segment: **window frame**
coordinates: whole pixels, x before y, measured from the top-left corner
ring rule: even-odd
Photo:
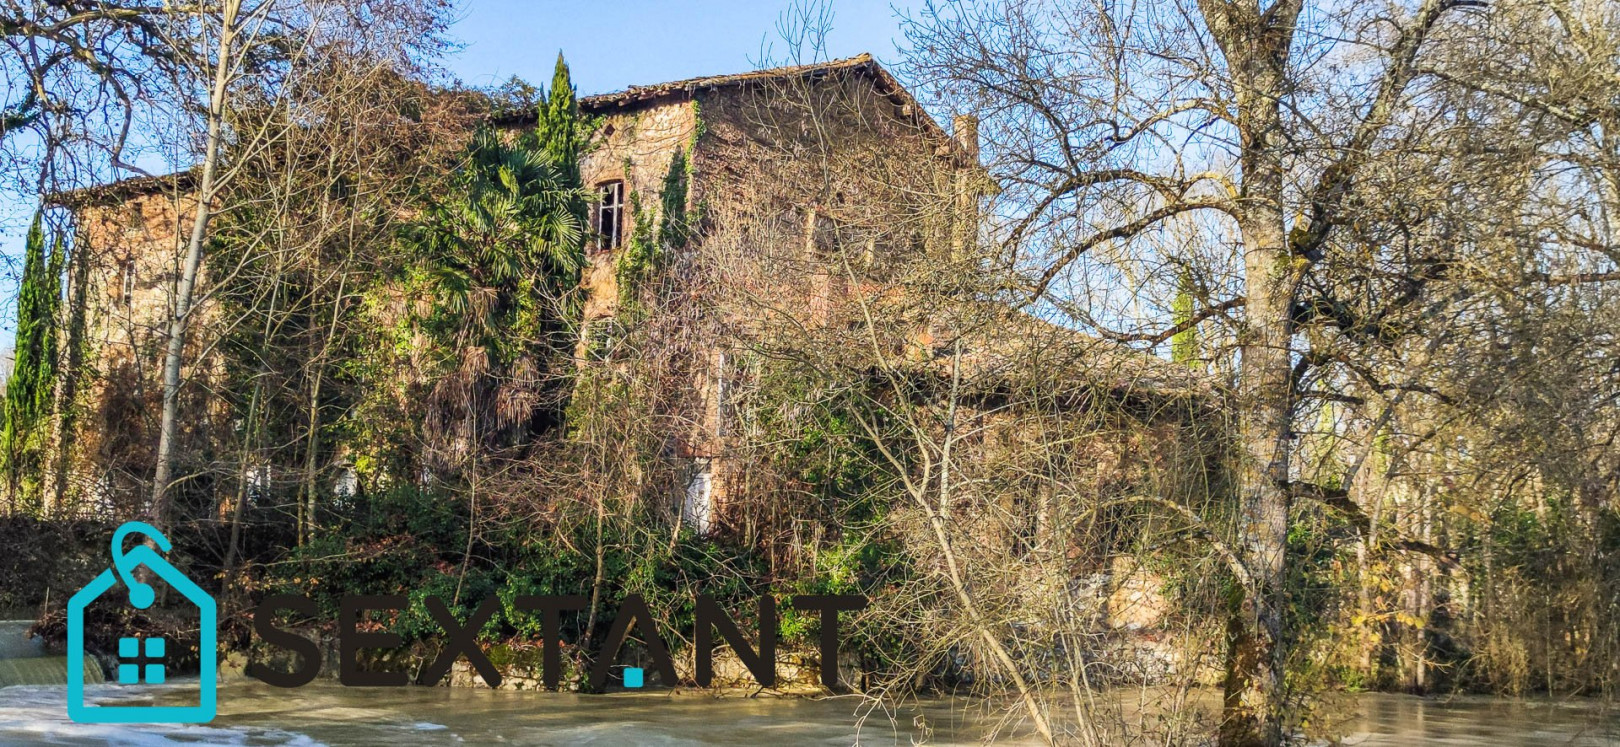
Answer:
[[[128,257],[122,264],[122,279],[119,300],[120,305],[126,308],[131,307],[136,286],[136,260]]]
[[[617,249],[622,243],[624,236],[624,220],[626,204],[624,181],[619,179],[600,181],[596,186],[597,200],[594,207],[592,228],[595,235],[595,246],[598,251]],[[608,214],[612,214],[611,234],[604,231],[604,222]],[[610,191],[616,199],[611,205],[605,200]]]

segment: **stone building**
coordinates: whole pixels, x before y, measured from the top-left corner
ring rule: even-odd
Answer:
[[[194,205],[190,172],[137,178],[63,195],[59,202],[74,213],[75,237],[68,273],[69,314],[65,322],[67,369],[85,372],[59,383],[59,400],[83,402],[74,420],[57,421],[56,451],[49,460],[54,472],[46,481],[48,503],[68,494],[89,500],[77,508],[94,513],[118,508],[117,495],[134,502],[149,491],[150,473],[138,465],[150,465],[155,451],[156,415],[161,398],[161,365],[175,284]],[[206,386],[209,364],[190,366],[187,377]]]
[[[690,325],[705,330],[700,362],[692,371],[686,433],[677,434],[675,449],[690,464],[682,515],[689,525],[705,531],[715,522],[741,464],[728,453],[726,385],[735,369],[728,355],[759,332],[762,307],[796,325],[828,325],[854,292],[876,292],[876,284],[854,289],[834,261],[834,254],[855,256],[858,276],[873,277],[895,253],[947,249],[974,229],[977,195],[988,183],[978,162],[977,122],[971,117],[956,117],[953,134],[945,131],[879,63],[864,55],[825,63],[685,80],[583,98],[581,110],[600,118],[599,143],[581,162],[584,185],[596,194],[583,345],[612,325],[624,294],[618,285],[620,259],[637,213],[657,204],[673,163],[680,158],[686,171],[687,207],[703,245],[691,251],[691,260],[704,265],[686,277],[708,283],[705,322]],[[529,121],[516,117],[501,124],[519,128]]]
[[[775,486],[749,486],[749,455],[734,450],[728,404],[747,383],[735,359],[787,333],[838,357],[868,342],[911,364],[910,375],[948,377],[950,365],[966,364],[986,436],[966,446],[981,453],[984,485],[998,484],[994,470],[1005,465],[1033,474],[1050,455],[1026,449],[1028,418],[1008,417],[1004,402],[1008,386],[1035,386],[1055,408],[1039,417],[1060,426],[1080,409],[1119,411],[1099,418],[1096,436],[1062,456],[1087,489],[1103,495],[1142,483],[1141,473],[1174,471],[1168,462],[1204,463],[1198,449],[1180,449],[1190,391],[1187,370],[1000,306],[980,312],[983,333],[963,344],[962,323],[948,324],[897,275],[922,266],[935,284],[977,261],[981,200],[995,189],[980,164],[976,119],[959,115],[948,132],[875,60],[867,55],[824,63],[678,81],[581,98],[581,109],[598,120],[597,141],[581,161],[584,186],[598,197],[591,208],[585,310],[578,356],[585,366],[599,341],[611,339],[623,309],[622,266],[635,234],[651,221],[673,174],[684,186],[695,239],[664,291],[700,299],[672,323],[693,348],[676,387],[683,390],[670,451],[684,465],[680,517],[702,532],[728,523],[728,494],[770,494]],[[148,492],[163,342],[189,214],[189,173],[131,180],[67,196],[79,224],[71,291],[83,299],[90,405],[59,465],[55,489],[89,497],[88,510],[126,510]],[[1034,491],[1024,498],[986,495],[971,547],[990,563],[1005,557],[1046,551],[1055,575],[1024,574],[1021,584],[1063,584],[1078,576],[1098,580],[1108,627],[1131,631],[1151,628],[1160,615],[1151,578],[1107,566],[1107,551],[1054,546],[1042,536],[1064,530],[1059,493]],[[187,373],[190,420],[228,419],[207,396],[218,364],[203,336],[193,335]],[[871,335],[857,334],[874,308],[894,323]],[[533,125],[532,115],[508,115],[493,123],[512,132]],[[1191,504],[1194,489],[1158,484],[1158,494]],[[1104,541],[1121,531],[1118,525],[1097,530]],[[1097,391],[1121,407],[1097,407]],[[346,478],[328,469],[334,491]]]
[[[977,131],[971,116],[956,119],[954,137],[929,116],[897,80],[867,54],[843,60],[642,86],[580,99],[581,111],[598,119],[597,139],[580,164],[585,187],[599,197],[591,209],[585,338],[610,326],[620,303],[616,268],[641,212],[654,210],[675,159],[685,162],[688,210],[701,221],[704,234],[723,234],[729,221],[787,228],[771,241],[794,260],[824,256],[833,244],[854,244],[874,268],[886,253],[963,242],[972,230],[975,198],[986,182],[977,163]],[[190,172],[134,179],[64,195],[60,202],[74,212],[78,238],[70,292],[81,299],[88,371],[82,398],[90,403],[65,455],[59,455],[60,474],[52,490],[95,498],[90,504],[106,507],[148,492],[138,465],[149,465],[161,390],[159,368],[184,241],[190,226]],[[693,462],[686,515],[701,527],[709,525],[720,479],[724,350],[715,350],[712,371],[694,373],[692,430],[677,437],[679,454]],[[807,271],[801,262],[771,290],[755,285],[738,291],[798,298],[792,313],[824,324],[850,288],[827,269]],[[209,346],[193,334],[186,376],[188,392],[206,391],[213,368]],[[533,124],[533,114],[498,117],[495,126],[513,131]],[[928,216],[921,224],[891,225],[896,215]],[[192,329],[207,325],[207,304]],[[205,290],[211,268],[205,258],[202,282]]]

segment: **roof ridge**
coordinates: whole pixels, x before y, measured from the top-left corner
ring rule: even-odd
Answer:
[[[977,163],[977,158],[971,154],[922,107],[901,82],[897,79],[868,51],[855,56],[812,63],[761,69],[739,73],[695,77],[649,85],[633,86],[625,90],[580,97],[580,108],[601,114],[611,107],[627,107],[669,96],[690,95],[700,89],[739,86],[754,82],[814,76],[841,71],[864,72],[872,78],[879,91],[895,103],[901,114],[930,133],[940,144],[940,155],[949,154],[965,163]],[[521,124],[534,121],[534,112],[520,112],[496,119],[499,124]]]
[[[976,159],[920,105],[900,81],[887,71],[871,53],[864,52],[855,56],[803,64],[766,68],[738,73],[702,76],[646,85],[632,86],[625,90],[580,97],[580,104],[599,113],[611,106],[623,107],[670,95],[689,94],[701,88],[741,85],[749,82],[819,74],[836,71],[867,71],[881,93],[889,97],[904,114],[928,132],[940,143],[940,155],[950,154],[964,162],[977,163]],[[63,193],[61,199],[91,197],[145,191],[170,184],[167,180],[188,178],[187,170],[158,177],[138,177]],[[536,111],[533,107],[520,110],[495,113],[487,121],[497,126],[521,126],[535,123]]]
[[[621,90],[588,95],[580,98],[581,105],[601,105],[628,102],[683,90],[736,84],[748,81],[799,76],[837,70],[853,69],[877,62],[871,53],[864,52],[855,56],[818,62],[773,67],[741,72],[698,76],[658,83],[633,85]]]

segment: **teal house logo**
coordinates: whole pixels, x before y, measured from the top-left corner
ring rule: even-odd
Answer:
[[[215,600],[144,542],[125,552],[124,541],[132,534],[143,534],[164,552],[172,551],[172,544],[155,528],[143,522],[127,522],[118,528],[111,541],[112,565],[71,598],[68,605],[68,712],[71,720],[82,723],[204,723],[216,717],[217,610]],[[200,663],[198,698],[195,704],[154,706],[95,706],[85,702],[84,679],[84,608],[121,584],[127,591],[127,602],[137,609],[147,609],[156,601],[153,587],[136,579],[134,573],[142,565],[199,609]],[[120,684],[161,684],[167,681],[167,660],[172,651],[163,637],[124,637],[119,639],[116,681]]]

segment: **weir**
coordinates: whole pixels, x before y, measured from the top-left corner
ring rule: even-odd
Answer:
[[[68,680],[68,658],[64,656],[48,656],[42,640],[29,637],[28,632],[34,620],[0,620],[0,688],[18,685],[66,685]],[[86,683],[99,683],[105,681],[100,666],[93,658],[87,656],[84,663]]]

